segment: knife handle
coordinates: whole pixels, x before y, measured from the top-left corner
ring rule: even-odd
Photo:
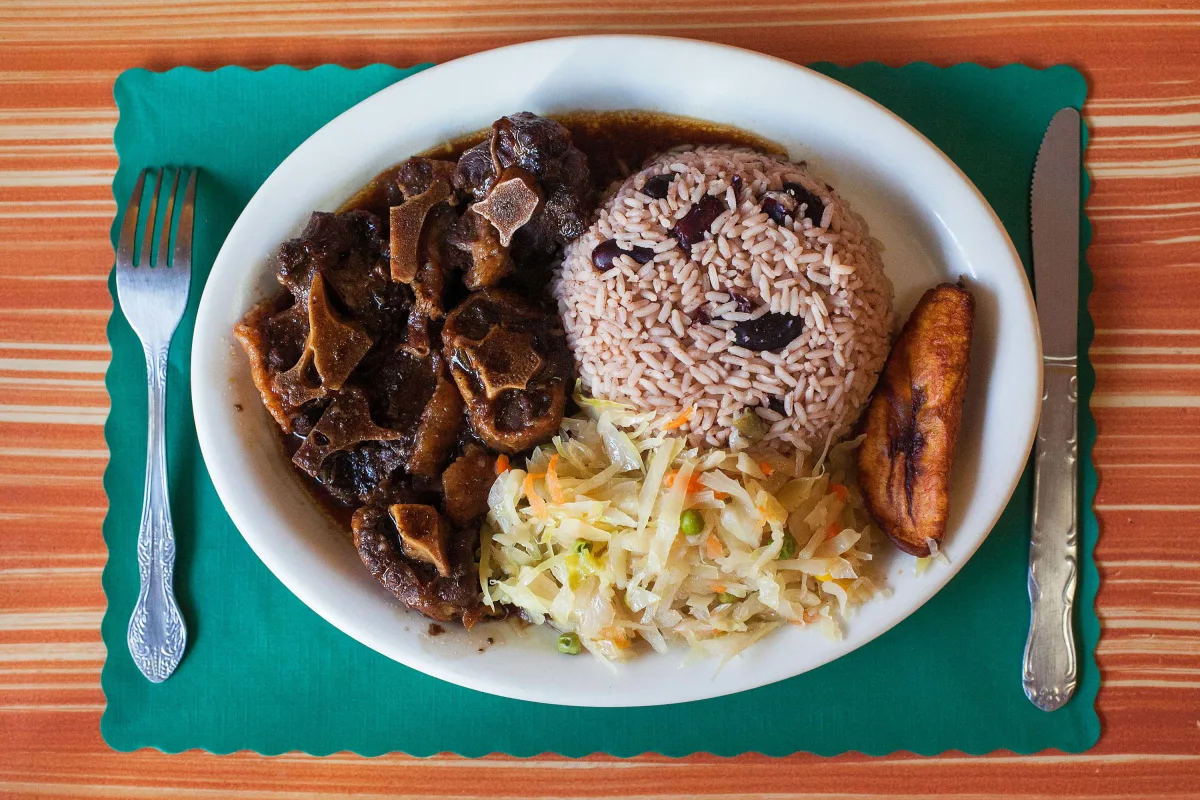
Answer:
[[[1030,701],[1041,710],[1052,711],[1067,703],[1077,686],[1077,663],[1073,624],[1077,569],[1077,358],[1044,358],[1044,391],[1041,414],[1034,450],[1034,503],[1028,584],[1031,606],[1031,622],[1023,660],[1023,688]]]

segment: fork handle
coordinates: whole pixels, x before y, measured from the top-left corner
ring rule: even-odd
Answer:
[[[168,495],[165,434],[166,375],[169,343],[153,347],[144,347],[148,380],[149,406],[147,461],[142,512],[137,547],[140,589],[128,630],[128,647],[138,668],[150,681],[158,683],[170,676],[182,658],[186,643],[186,629],[173,592],[175,542]]]

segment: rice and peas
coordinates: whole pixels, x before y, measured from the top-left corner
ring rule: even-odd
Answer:
[[[660,652],[674,639],[726,660],[782,624],[818,624],[836,636],[847,609],[879,591],[869,574],[872,542],[880,539],[862,505],[849,456],[855,442],[836,443],[851,428],[868,399],[890,346],[892,289],[865,223],[828,186],[813,179],[803,165],[742,148],[702,147],[665,153],[625,181],[603,205],[587,232],[568,246],[553,289],[580,375],[579,414],[564,421],[559,436],[529,457],[526,468],[503,471],[492,488],[479,571],[485,602],[513,604],[534,622],[548,621],[562,631],[559,648],[617,661],[636,652],[639,638]],[[685,229],[704,210],[700,234]]]

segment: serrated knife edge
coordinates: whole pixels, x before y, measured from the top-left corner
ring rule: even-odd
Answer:
[[[1054,116],[1041,143],[1035,163],[1031,192],[1031,225],[1036,301],[1045,357],[1056,358],[1077,356],[1077,348],[1081,125],[1079,113],[1073,108],[1064,108]]]

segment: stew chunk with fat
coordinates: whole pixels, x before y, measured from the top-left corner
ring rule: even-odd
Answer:
[[[442,335],[446,358],[465,402],[472,431],[487,447],[502,453],[518,453],[552,437],[563,418],[571,359],[556,315],[542,312],[516,294],[496,288],[471,295],[448,317]]]

